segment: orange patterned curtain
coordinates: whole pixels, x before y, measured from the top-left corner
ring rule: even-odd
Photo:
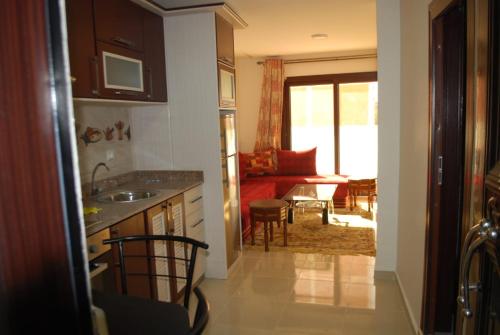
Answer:
[[[272,148],[278,149],[281,148],[281,136],[282,118],[283,96],[284,72],[284,63],[282,59],[267,59],[264,64],[264,71],[260,105],[256,141],[254,151],[258,152]]]

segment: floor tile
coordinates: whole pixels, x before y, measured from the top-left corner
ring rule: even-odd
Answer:
[[[201,286],[211,306],[209,325],[204,333],[222,335],[228,334],[283,335],[348,335],[371,334],[404,335],[413,333],[397,283],[392,275],[377,276],[374,271],[375,258],[366,256],[339,256],[282,252],[245,252],[228,280],[205,279]]]
[[[325,331],[341,333],[341,331],[344,315],[345,317],[345,309],[327,306],[308,304],[292,303],[294,304],[287,304],[283,312],[276,328],[276,331],[286,332],[290,333],[294,332],[305,333],[309,332],[314,333],[327,332]]]

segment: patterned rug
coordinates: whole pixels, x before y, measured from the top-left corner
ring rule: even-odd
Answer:
[[[335,209],[335,213],[329,215],[329,225],[323,225],[321,218],[321,210],[314,208],[307,208],[305,209],[295,209],[294,224],[288,224],[288,247],[283,247],[283,227],[279,228],[274,223],[274,241],[269,243],[270,251],[285,251],[301,253],[317,253],[331,255],[361,255],[376,256],[375,235],[376,222],[372,220],[372,214],[360,208],[356,208],[352,212],[347,209]],[[256,234],[256,245],[252,246],[250,240],[246,241],[244,247],[247,250],[264,250],[264,238],[263,229],[259,228]]]

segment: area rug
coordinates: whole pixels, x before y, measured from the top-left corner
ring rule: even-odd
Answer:
[[[370,219],[371,214],[361,209],[356,209],[352,212],[346,209],[335,209],[335,213],[329,216],[329,225],[323,225],[321,218],[321,209],[308,208],[306,209],[295,209],[294,224],[288,224],[288,247],[283,247],[283,227],[279,228],[274,223],[274,241],[269,241],[270,251],[284,251],[302,253],[317,253],[331,255],[361,255],[376,256],[375,235],[375,229],[376,223]],[[256,234],[256,244],[252,246],[250,240],[246,241],[244,246],[246,250],[264,250],[264,238],[263,229],[259,228]]]

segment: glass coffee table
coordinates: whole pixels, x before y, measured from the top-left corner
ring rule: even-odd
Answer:
[[[336,190],[337,186],[336,184],[297,184],[281,199],[287,201],[290,205],[288,219],[289,223],[293,223],[293,211],[297,204],[298,203],[318,202],[321,204],[322,212],[322,224],[328,224],[328,214],[331,208],[333,213],[333,196]]]

